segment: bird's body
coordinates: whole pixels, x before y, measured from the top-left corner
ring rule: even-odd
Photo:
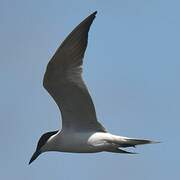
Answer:
[[[58,106],[62,116],[62,130],[48,132],[42,135],[38,143],[36,150],[29,163],[36,159],[41,153],[48,151],[73,152],[74,153],[90,153],[106,151],[109,152],[134,154],[121,148],[134,147],[137,145],[153,143],[153,141],[141,139],[137,139],[114,135],[109,133],[101,124],[97,119],[94,105],[90,95],[82,77],[82,69],[84,54],[87,46],[88,38],[88,32],[97,12],[95,12],[89,16],[76,27],[63,42],[49,62],[44,76],[43,85],[45,88],[53,98]]]
[[[101,136],[103,139],[103,135],[107,133],[89,132],[71,132],[67,133],[59,132],[48,140],[50,141],[46,143],[48,144],[46,145],[48,146],[44,146],[46,152],[49,148],[50,149],[54,151],[67,152],[86,153],[88,153],[99,152],[103,150],[98,147],[94,145],[101,141]],[[47,147],[47,150],[46,148]]]
[[[68,132],[68,133],[61,131],[59,131],[58,133],[49,138],[49,139],[46,144],[42,149],[42,151],[54,151],[67,152],[86,153],[91,153],[105,151],[109,151],[111,147],[115,147],[115,145],[111,143],[116,142],[117,142],[118,146],[119,147],[121,143],[123,148],[123,142],[125,147],[126,140],[124,139],[127,137],[124,137],[113,135],[109,133],[103,132]]]

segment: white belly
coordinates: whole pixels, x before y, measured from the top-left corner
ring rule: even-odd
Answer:
[[[107,147],[107,146],[108,145],[103,143],[107,140],[105,139],[109,139],[113,138],[111,134],[107,133],[95,132],[97,133],[87,133],[83,132],[81,133],[74,133],[58,134],[51,139],[50,139],[48,149],[51,145],[51,148],[49,148],[53,151],[67,152],[86,153],[100,152],[102,151]]]

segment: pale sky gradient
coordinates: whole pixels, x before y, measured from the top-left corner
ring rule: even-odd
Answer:
[[[85,180],[100,179],[107,180],[111,179],[126,180],[176,180],[180,179],[179,167],[180,163],[180,145],[179,141],[180,135],[180,22],[180,0],[114,0],[110,1],[80,0],[56,0],[48,1],[0,0],[0,101],[0,113],[1,117],[0,136],[0,179],[29,180]],[[55,130],[60,127],[60,116],[57,106],[42,86],[42,80],[47,63],[64,38],[86,17],[96,10],[99,11],[89,33],[89,42],[85,57],[84,70],[84,77],[89,88],[97,111],[98,118],[110,132],[121,135],[142,138],[148,138],[163,141],[161,144],[143,146],[136,149],[139,155],[130,155],[105,153],[89,154],[44,153],[28,167],[29,160],[34,151],[39,138],[44,132]]]

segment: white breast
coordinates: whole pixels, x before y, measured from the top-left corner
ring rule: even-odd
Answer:
[[[53,151],[68,152],[87,153],[98,152],[102,150],[93,145],[95,142],[100,140],[100,136],[95,135],[96,133],[79,132],[73,133],[75,132],[69,132],[69,133],[62,134],[64,133],[57,134],[49,139],[45,149],[49,149],[49,151]]]

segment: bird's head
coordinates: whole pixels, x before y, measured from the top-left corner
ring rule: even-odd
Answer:
[[[59,131],[55,131],[51,132],[48,132],[42,135],[39,140],[37,146],[36,150],[32,156],[29,162],[30,165],[41,153],[42,153],[46,151],[43,147],[47,144],[48,139],[53,135],[57,133]]]

